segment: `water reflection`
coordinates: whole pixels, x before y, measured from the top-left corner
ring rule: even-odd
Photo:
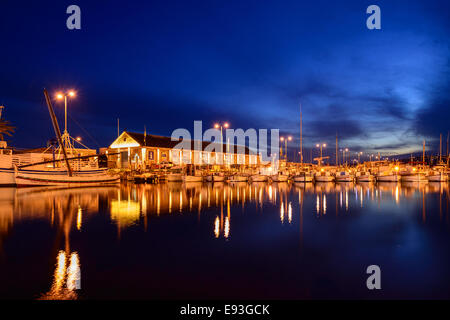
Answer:
[[[0,193],[0,257],[12,229],[24,222],[35,221],[43,222],[55,231],[54,250],[50,255],[54,265],[53,279],[48,279],[48,292],[40,295],[40,299],[76,299],[82,289],[82,270],[80,260],[86,247],[71,243],[73,236],[81,237],[88,232],[92,220],[102,212],[110,224],[117,240],[122,241],[121,233],[136,230],[152,233],[151,224],[170,216],[193,216],[198,226],[205,226],[209,238],[218,241],[231,241],[243,232],[252,232],[253,225],[241,226],[244,217],[252,215],[254,220],[272,215],[276,220],[270,226],[278,225],[285,230],[296,230],[298,243],[301,249],[307,240],[306,234],[312,222],[307,220],[310,216],[325,228],[324,220],[349,217],[367,214],[360,208],[366,208],[380,214],[392,213],[410,215],[422,225],[437,222],[449,225],[449,185],[440,183],[409,183],[405,184],[389,183],[338,183],[296,184],[284,183],[237,183],[233,184],[221,183],[168,183],[155,185],[142,185],[126,184],[116,187],[68,189],[33,188],[27,189],[2,189]],[[182,228],[194,228],[193,224],[185,224]],[[173,230],[173,238],[177,237],[178,228]],[[0,267],[9,261],[0,259]],[[84,265],[90,262],[83,260]]]

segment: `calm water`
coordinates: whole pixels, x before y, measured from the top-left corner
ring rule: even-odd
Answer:
[[[84,299],[220,298],[289,299],[340,298],[450,298],[450,247],[449,188],[447,184],[404,185],[390,184],[318,184],[314,185],[290,184],[175,184],[155,185],[124,185],[120,187],[65,189],[0,189],[0,298],[52,299],[57,298]],[[382,274],[382,290],[374,292],[366,289],[366,267],[372,264],[380,265]]]

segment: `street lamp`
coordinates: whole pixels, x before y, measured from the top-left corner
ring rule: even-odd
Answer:
[[[285,159],[287,163],[287,141],[291,141],[292,140],[292,136],[290,136],[286,137],[286,138],[282,136],[281,138],[280,136],[280,141],[283,142],[284,140],[285,146]],[[283,154],[282,149],[283,148],[280,148],[281,152],[281,158]]]
[[[60,92],[56,94],[57,101],[58,100],[63,100],[64,98],[65,112],[65,123],[64,132],[62,137],[66,148],[70,146],[70,137],[67,130],[67,98],[69,97],[73,98],[77,95],[76,94],[74,90],[70,90],[66,92]]]
[[[226,122],[222,123],[224,124],[216,123],[214,126],[215,129],[219,129],[220,127],[221,143],[221,150],[223,147],[223,128],[227,129],[229,126],[230,125]],[[224,156],[224,152],[222,152],[223,157]],[[227,147],[228,149],[228,144]]]
[[[60,100],[64,99],[65,107],[65,126],[64,133],[67,133],[67,97],[71,97],[71,98],[75,97],[76,94],[75,91],[71,90],[65,93],[57,93],[56,97],[59,101]]]

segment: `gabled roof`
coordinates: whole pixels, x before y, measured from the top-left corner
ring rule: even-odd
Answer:
[[[181,139],[173,141],[171,137],[167,137],[163,136],[147,134],[137,133],[124,131],[115,142],[121,139],[123,140],[125,134],[132,138],[135,142],[141,146],[172,149],[173,148],[182,141]],[[216,145],[218,148],[221,144],[207,141],[202,141],[202,150],[206,150],[204,149],[211,144]],[[190,140],[191,146],[191,150],[194,150],[195,144],[201,142],[194,140]],[[249,155],[249,151],[248,147],[245,147],[245,153]],[[226,151],[226,144],[223,144],[223,150]],[[229,145],[230,149],[234,145]],[[113,143],[111,147],[115,144]]]

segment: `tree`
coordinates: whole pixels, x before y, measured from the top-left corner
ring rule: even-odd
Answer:
[[[4,135],[11,136],[14,131],[15,131],[15,127],[12,126],[9,121],[4,120],[0,120],[0,140],[4,140]]]

